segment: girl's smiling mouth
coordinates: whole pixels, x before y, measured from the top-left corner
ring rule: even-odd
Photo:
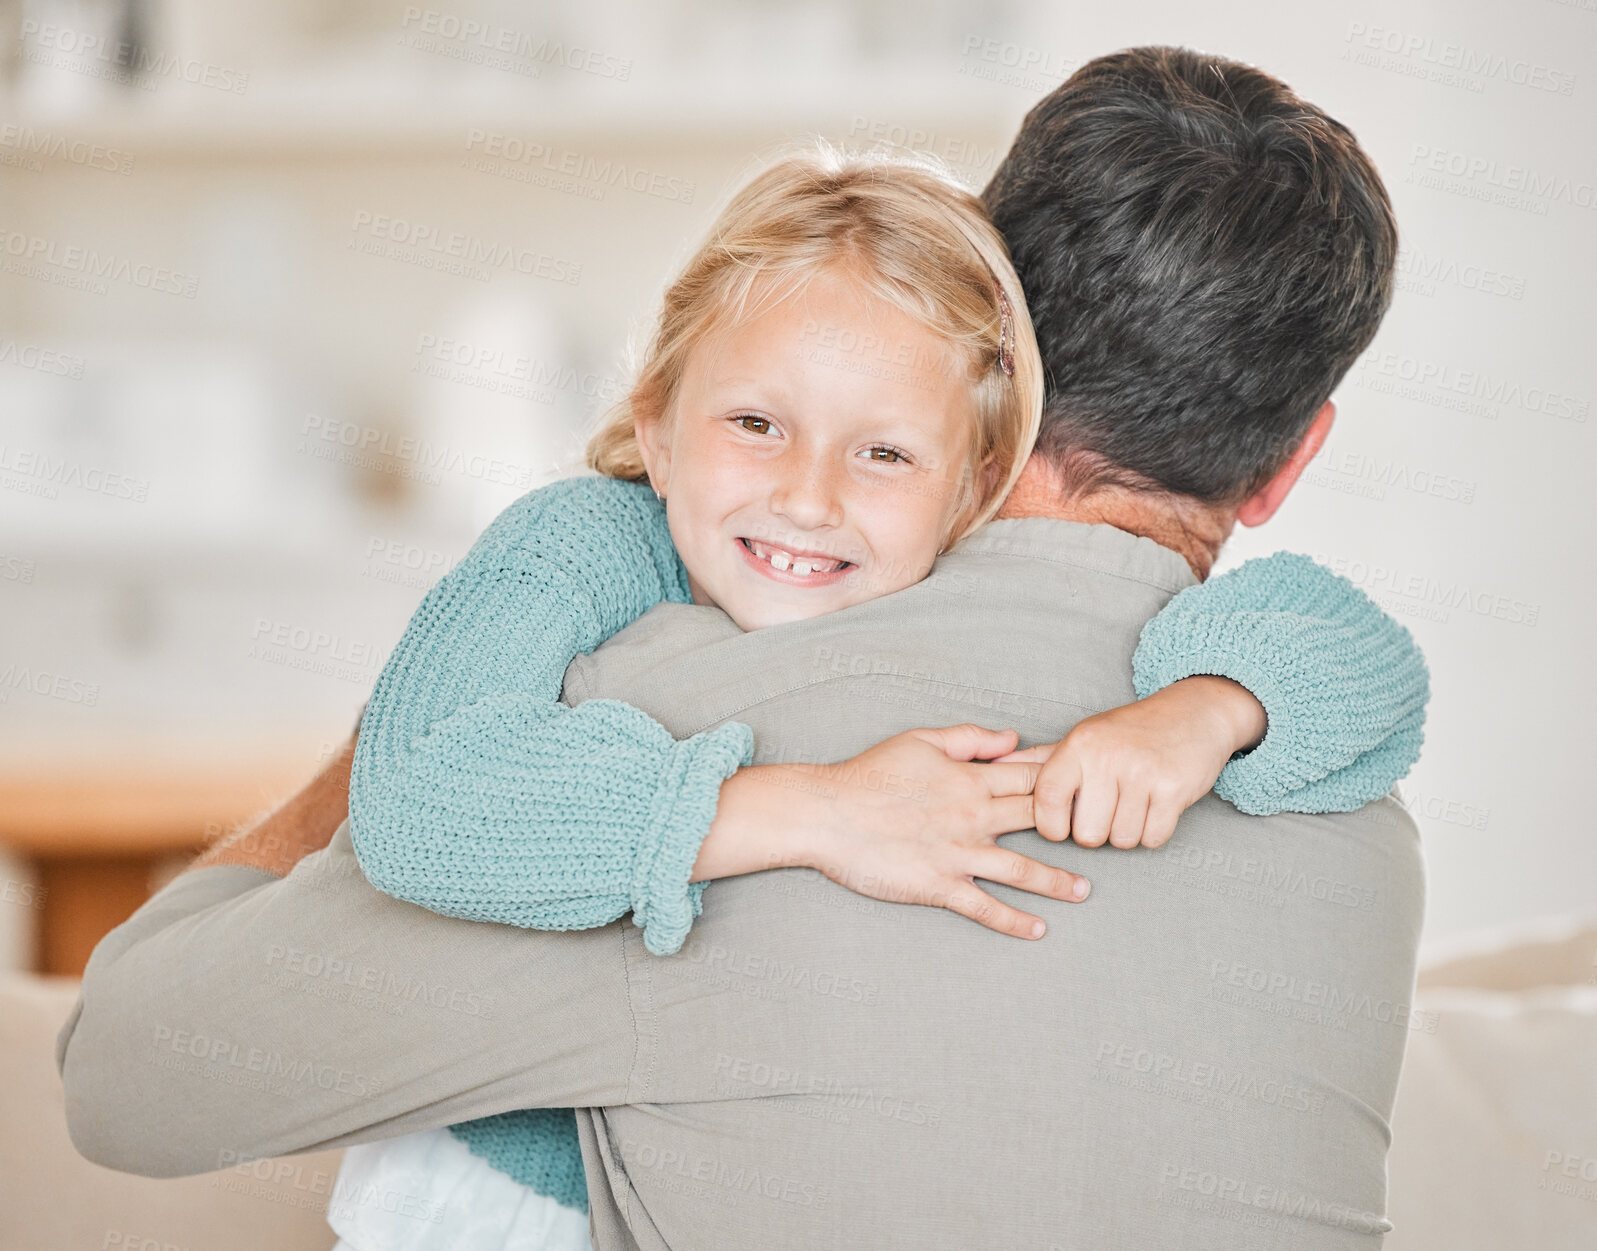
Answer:
[[[737,541],[745,562],[767,577],[782,584],[813,587],[835,584],[856,567],[853,563],[820,553],[789,548],[741,537]]]

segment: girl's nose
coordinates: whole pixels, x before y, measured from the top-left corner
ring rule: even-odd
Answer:
[[[838,526],[842,518],[841,484],[836,473],[818,458],[785,457],[778,480],[773,489],[771,504],[773,512],[791,522],[798,530],[813,530]]]

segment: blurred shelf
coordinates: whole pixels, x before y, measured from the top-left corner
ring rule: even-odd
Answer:
[[[225,832],[266,813],[300,789],[316,771],[313,753],[283,753],[248,762],[216,763],[198,754],[174,753],[142,766],[126,760],[113,766],[44,767],[0,773],[0,845],[26,861],[35,886],[35,971],[55,975],[79,975],[98,941],[142,906],[158,886],[161,876]]]
[[[103,769],[43,767],[27,772],[0,772],[0,845],[26,856],[50,858],[149,855],[197,849],[212,837],[273,807],[311,776],[316,763],[309,753],[223,768],[178,755],[159,765],[117,765]]]
[[[460,156],[463,136],[475,128],[573,143],[651,147],[766,142],[777,136],[817,134],[869,143],[919,133],[923,149],[993,135],[1008,136],[1032,100],[1027,94],[975,81],[962,89],[931,91],[927,76],[898,72],[889,79],[863,70],[854,78],[763,86],[750,96],[693,91],[551,89],[522,93],[379,87],[375,90],[260,90],[207,102],[207,107],[176,107],[159,100],[128,100],[87,109],[46,111],[17,100],[4,101],[8,127],[101,144],[136,158],[452,158]]]

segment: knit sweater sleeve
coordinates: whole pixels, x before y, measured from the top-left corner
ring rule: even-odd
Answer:
[[[559,701],[567,665],[662,601],[690,602],[686,576],[670,538],[663,507],[646,484],[583,476],[561,481],[524,495],[495,519],[464,559],[427,594],[388,660],[362,718],[350,779],[349,830],[362,870],[377,889],[444,915],[554,930],[600,926],[630,912],[656,954],[675,951],[701,909],[704,884],[687,881],[717,807],[721,782],[753,759],[753,731],[733,721],[679,742],[644,712],[619,701],[593,698],[572,709]]]
[[[1144,628],[1134,660],[1134,684],[1140,698],[1186,676],[1210,674],[1228,677],[1247,687],[1266,708],[1269,730],[1259,746],[1227,763],[1214,790],[1245,813],[1352,811],[1385,795],[1419,758],[1430,681],[1423,656],[1407,629],[1387,615],[1363,591],[1304,556],[1283,552],[1248,561],[1234,570],[1182,591]]]

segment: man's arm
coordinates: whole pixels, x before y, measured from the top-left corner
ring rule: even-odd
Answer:
[[[239,1161],[367,1141],[526,1107],[592,1106],[629,1100],[635,1056],[654,1042],[653,1005],[631,1000],[626,945],[642,942],[628,922],[574,933],[540,933],[443,917],[383,895],[365,881],[343,825],[329,845],[279,880],[254,865],[218,864],[182,874],[100,944],[85,971],[79,1004],[57,1040],[69,1131],[80,1153],[101,1165],[149,1176],[178,1176],[214,1170]]]
[[[185,872],[220,865],[235,865],[260,869],[280,877],[286,876],[303,857],[326,848],[348,812],[348,786],[358,730],[302,790],[258,823],[249,824],[224,837],[200,854]]]

